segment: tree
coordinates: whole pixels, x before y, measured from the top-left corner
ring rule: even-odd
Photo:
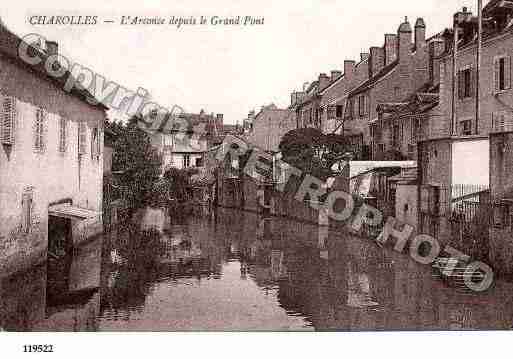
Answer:
[[[326,135],[314,128],[303,128],[290,131],[283,138],[279,147],[282,153],[284,161],[308,173],[313,175],[319,179],[324,180],[333,175],[332,167],[338,162],[346,158],[351,147],[345,137],[335,134],[330,134]]]
[[[140,208],[146,205],[154,185],[160,176],[162,163],[161,157],[157,151],[151,144],[148,134],[142,130],[137,125],[137,118],[131,118],[127,125],[117,124],[113,127],[118,136],[114,144],[113,165],[113,172],[116,173],[116,181],[121,193],[121,197],[126,201],[129,208],[134,209]]]

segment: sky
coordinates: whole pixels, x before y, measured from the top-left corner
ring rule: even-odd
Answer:
[[[406,15],[413,25],[417,17],[423,17],[426,23],[428,36],[450,26],[453,14],[465,5],[476,14],[477,0],[362,0],[294,0],[288,1],[266,0],[255,1],[225,0],[173,0],[117,1],[91,0],[72,3],[68,0],[15,0],[0,9],[0,17],[10,30],[21,36],[30,33],[38,33],[48,39],[57,41],[61,53],[115,82],[134,91],[141,87],[150,91],[152,101],[168,108],[178,105],[188,112],[224,113],[225,123],[241,122],[251,110],[272,103],[280,107],[288,107],[291,92],[302,88],[303,83],[315,81],[321,72],[329,74],[331,70],[342,70],[345,59],[358,60],[361,52],[368,52],[369,46],[383,46],[385,33],[395,33]],[[264,19],[264,25],[242,26],[197,26],[119,25],[121,16],[165,17],[218,17],[249,16]],[[100,20],[113,19],[116,23],[84,26],[30,25],[29,18],[33,15],[98,15]],[[110,113],[115,120],[119,114]]]

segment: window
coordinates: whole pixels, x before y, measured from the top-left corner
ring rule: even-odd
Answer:
[[[465,120],[460,122],[461,131],[461,135],[463,135],[467,136],[472,134],[471,124],[471,120]]]
[[[195,162],[195,166],[198,167],[202,167],[203,163],[203,159],[201,158],[196,158]]]
[[[66,152],[66,146],[67,128],[67,123],[66,119],[60,117],[59,122],[59,151],[62,152]]]
[[[511,57],[507,56],[502,57],[495,58],[494,65],[494,73],[495,91],[501,91],[506,90],[511,88]]]
[[[187,168],[190,167],[190,155],[184,155],[183,158],[183,168]]]
[[[44,134],[45,126],[46,114],[44,110],[40,108],[37,108],[36,112],[36,116],[34,134],[34,146],[35,150],[39,152],[43,152],[44,150]]]
[[[393,128],[393,135],[392,142],[394,147],[398,147],[400,144],[400,129],[399,125],[394,125]]]
[[[358,113],[360,117],[363,117],[367,115],[367,105],[366,96],[364,95],[360,95],[358,98]]]
[[[14,145],[14,132],[16,113],[16,100],[11,97],[6,97],[3,101],[2,111],[1,126],[1,132],[0,134],[1,138],[1,142],[6,145]]]
[[[378,152],[382,154],[385,152],[385,145],[383,143],[379,143],[378,146]]]
[[[343,106],[341,105],[337,105],[336,108],[336,117],[337,119],[341,119],[343,116]]]
[[[474,85],[472,79],[472,68],[467,68],[459,71],[458,76],[458,95],[460,99],[472,97],[473,95],[473,89]]]
[[[418,141],[418,139],[420,128],[420,120],[418,119],[412,118],[411,121],[411,143],[414,143]]]
[[[26,191],[22,196],[22,232],[26,234],[30,232],[32,221],[32,210],[33,196],[32,191]]]
[[[85,122],[81,121],[83,122],[79,122],[78,127],[78,155],[82,155],[86,154],[86,126]]]
[[[513,213],[511,210],[511,205],[507,203],[502,202],[500,203],[494,204],[493,216],[494,220],[494,226],[502,229],[511,228],[513,224]]]
[[[91,136],[91,158],[97,160],[99,159],[99,134],[98,127],[97,129],[96,127],[92,129]]]

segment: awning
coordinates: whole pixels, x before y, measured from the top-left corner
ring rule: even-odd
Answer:
[[[68,203],[61,204],[55,205],[49,207],[49,215],[52,216],[71,219],[80,219],[82,220],[90,218],[94,218],[98,216],[99,212],[94,211],[78,207],[74,207]]]

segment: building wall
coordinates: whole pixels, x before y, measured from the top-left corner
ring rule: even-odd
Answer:
[[[273,109],[265,109],[258,114],[253,122],[253,128],[251,132],[247,137],[247,141],[251,144],[265,151],[278,152],[281,140],[286,133],[296,128],[296,125],[293,114],[289,110]]]
[[[483,41],[480,83],[481,107],[478,135],[487,135],[490,131],[492,123],[492,114],[502,111],[506,112],[508,118],[511,121],[513,110],[510,105],[513,103],[513,88],[508,90],[503,91],[497,94],[495,90],[494,79],[494,61],[496,57],[504,55],[513,56],[513,32],[508,33]],[[445,122],[444,127],[450,128],[451,124],[452,104],[452,57],[448,56],[443,59],[441,64],[442,69],[445,73],[444,80],[445,91],[441,92],[441,104],[443,104],[441,111],[448,115],[443,118]],[[472,120],[472,133],[475,134],[475,96],[471,96],[473,97],[462,99],[457,98],[456,107],[456,124],[463,120]],[[471,46],[459,50],[456,65],[458,71],[470,65],[474,71],[476,68],[476,46]]]
[[[104,111],[90,106],[37,76],[0,56],[0,80],[1,102],[5,95],[16,97],[15,141],[13,146],[0,145],[0,248],[0,265],[15,271],[30,262],[30,257],[38,261],[46,250],[48,238],[48,207],[50,203],[71,198],[74,205],[102,213],[103,169],[103,155],[99,155],[99,160],[91,158],[90,138],[93,127],[99,127],[100,148],[103,148],[103,125],[105,117]],[[47,112],[44,135],[45,151],[41,153],[34,152],[34,125],[37,107],[43,107]],[[33,207],[32,228],[30,234],[22,234],[20,229],[22,214],[22,194],[30,188],[33,193]],[[78,121],[86,122],[86,142],[87,154],[79,161],[77,152],[78,148]],[[65,154],[58,151],[59,121],[61,117],[67,119],[67,145]],[[100,214],[93,226],[101,227],[102,219]]]
[[[342,114],[345,114],[345,110],[346,102],[349,92],[364,82],[369,79],[369,59],[365,59],[356,65],[353,73],[349,74],[344,74],[340,80],[335,82],[329,87],[321,93],[321,99],[320,106],[324,109],[321,120],[322,124],[323,132],[327,133],[332,131],[336,128],[338,124],[334,123],[336,119],[328,118],[328,111],[326,110],[327,106],[334,105],[339,105],[343,106],[342,110]]]
[[[505,197],[510,197],[513,192],[513,134],[512,132],[494,134],[490,136],[490,191],[492,202],[496,203]],[[513,273],[513,229],[512,225],[496,226],[494,222],[490,229],[490,243],[489,252],[490,263],[497,271],[510,274]],[[499,211],[504,209],[500,206],[495,206],[494,211]],[[510,207],[510,216],[513,216],[512,210]]]

